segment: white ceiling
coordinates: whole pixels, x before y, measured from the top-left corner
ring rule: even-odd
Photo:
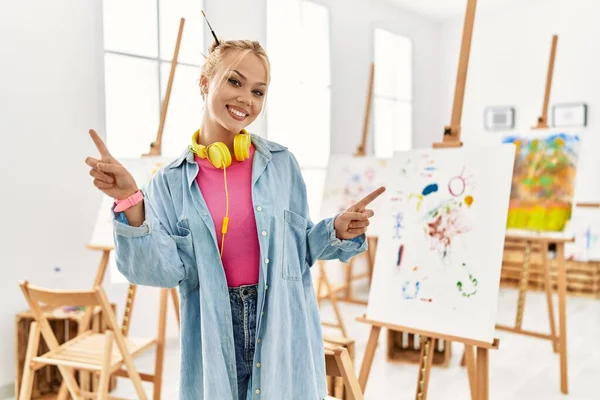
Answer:
[[[405,9],[415,12],[429,18],[440,20],[448,19],[464,15],[466,7],[467,0],[386,0],[387,2],[399,7]]]
[[[409,10],[422,15],[428,18],[438,20],[445,20],[460,17],[464,17],[468,0],[384,0],[389,3],[398,7]],[[502,5],[506,6],[509,0],[478,0],[477,5],[478,11],[482,7]]]

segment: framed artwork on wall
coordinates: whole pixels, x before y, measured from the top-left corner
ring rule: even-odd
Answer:
[[[485,129],[489,131],[508,130],[513,129],[515,124],[515,111],[514,107],[506,106],[495,106],[491,107],[486,107],[484,114],[484,123]]]
[[[556,104],[552,106],[552,127],[583,127],[587,126],[588,112],[586,103],[566,103],[564,104]]]

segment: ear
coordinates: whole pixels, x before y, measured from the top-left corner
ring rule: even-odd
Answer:
[[[201,92],[204,96],[205,95],[208,93],[208,89],[209,83],[208,79],[203,73],[200,78],[200,86]]]

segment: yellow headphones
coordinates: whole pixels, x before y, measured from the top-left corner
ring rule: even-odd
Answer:
[[[226,168],[230,166],[232,161],[231,155],[228,147],[222,142],[216,142],[206,146],[202,145],[198,143],[200,130],[197,130],[192,137],[192,143],[188,149],[203,159],[208,159],[211,164],[217,168],[224,170],[224,183],[226,199],[226,213],[222,225],[222,240],[220,252],[220,256],[222,257],[224,247],[225,235],[227,231],[229,219],[229,203],[226,174]],[[237,161],[241,162],[247,160],[250,154],[251,136],[243,128],[234,138],[234,155]]]
[[[216,142],[206,146],[198,143],[200,130],[197,130],[192,137],[192,143],[190,147],[191,151],[203,159],[208,159],[211,164],[217,168],[221,168],[225,169],[231,165],[232,159],[229,149],[223,142]],[[250,134],[248,134],[246,130],[242,129],[234,138],[234,155],[237,161],[243,161],[249,158],[251,142]]]

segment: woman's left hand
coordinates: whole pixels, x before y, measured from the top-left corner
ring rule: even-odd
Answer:
[[[343,213],[338,215],[334,223],[334,227],[337,239],[345,240],[349,240],[366,233],[369,224],[369,220],[374,214],[373,210],[367,209],[365,207],[383,193],[385,192],[386,188],[382,186],[368,195],[358,202],[350,207]]]

